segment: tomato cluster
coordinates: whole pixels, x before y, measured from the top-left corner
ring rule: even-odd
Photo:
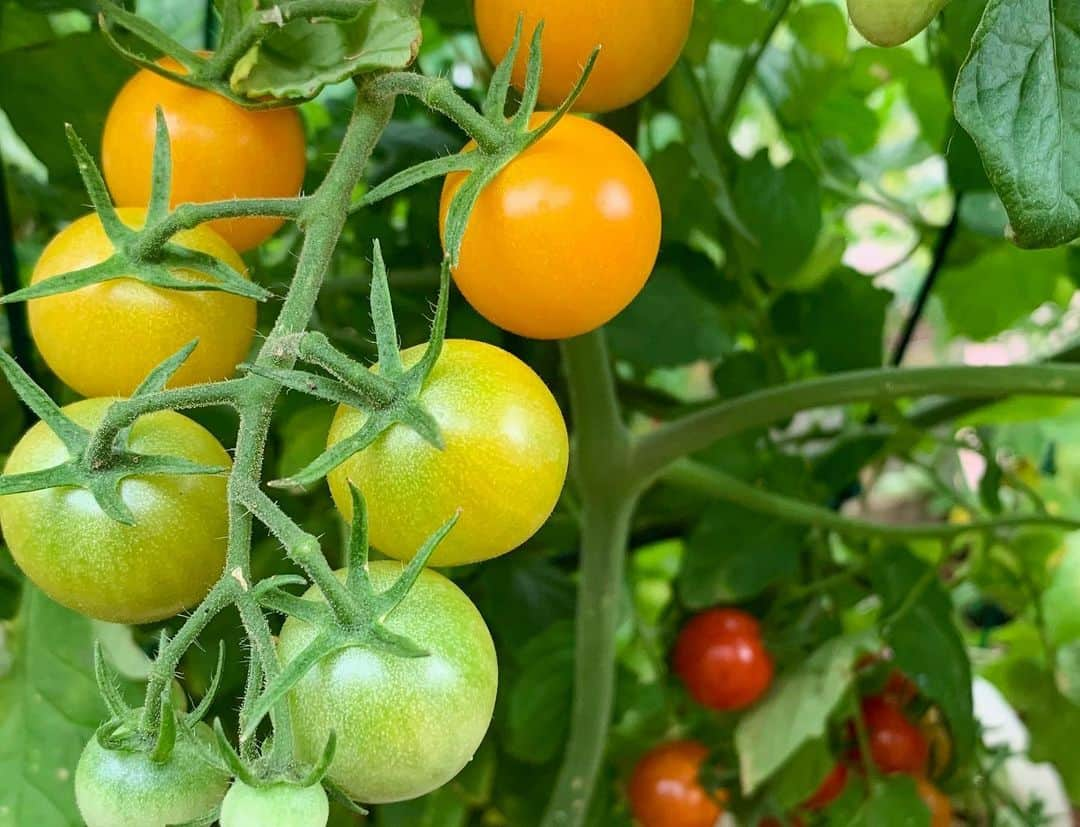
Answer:
[[[918,701],[918,686],[898,670],[890,671],[880,693],[864,697],[854,718],[845,725],[843,739],[845,745],[812,794],[785,817],[766,816],[757,827],[778,827],[783,824],[805,827],[817,813],[827,813],[848,790],[854,773],[863,776],[868,760],[881,775],[905,774],[914,778],[919,796],[931,814],[931,827],[947,827],[952,821],[950,798],[938,790],[927,777],[935,767],[940,771],[948,757],[931,761],[930,729],[935,740],[947,742],[937,750],[947,755],[950,748],[943,727],[913,722],[906,710]],[[702,707],[724,714],[744,712],[767,695],[774,678],[774,663],[757,618],[738,608],[713,608],[693,616],[681,627],[672,651],[672,668],[693,700]],[[730,796],[726,790],[708,781],[710,748],[701,742],[682,740],[660,744],[639,759],[630,778],[627,791],[631,811],[640,827],[711,827],[721,815]],[[856,665],[859,671],[877,666],[878,658],[866,656]],[[869,751],[864,757],[859,745],[864,743]]]

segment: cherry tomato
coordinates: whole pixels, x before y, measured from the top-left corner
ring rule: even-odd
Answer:
[[[328,777],[356,800],[368,803],[386,803],[419,797],[447,783],[471,760],[490,724],[496,696],[498,669],[493,642],[481,615],[465,594],[446,577],[425,569],[407,596],[384,620],[390,631],[407,638],[429,653],[428,657],[406,658],[369,648],[351,648],[328,657],[315,665],[291,692],[297,751],[302,759],[313,763],[322,754],[331,732],[337,733],[337,746]],[[291,616],[282,627],[278,648],[284,665],[296,657],[316,636],[319,630]],[[395,561],[372,561],[368,570],[376,591],[388,589],[402,572],[402,564]],[[304,597],[319,600],[321,594],[313,587]]]
[[[157,106],[163,109],[171,140],[173,205],[243,198],[296,197],[303,184],[306,163],[305,134],[297,110],[285,108],[259,111],[246,109],[217,94],[178,83],[145,68],[136,73],[119,92],[107,116],[102,141],[103,174],[118,205],[144,207],[149,199]],[[260,244],[283,224],[280,218],[255,217],[214,221],[211,226],[241,253]],[[166,57],[159,64],[172,71],[182,71],[181,65]]]
[[[919,692],[917,684],[901,672],[894,669],[889,675],[882,693],[886,699],[890,700],[895,705],[902,708],[914,701]]]
[[[514,84],[523,87],[530,36],[541,19],[544,23],[540,102],[551,109],[562,103],[578,80],[587,59],[598,44],[602,47],[598,61],[575,107],[581,111],[601,112],[624,107],[640,99],[660,83],[674,65],[687,39],[693,14],[693,0],[591,0],[587,4],[570,0],[476,0],[474,7],[477,30],[484,50],[495,63],[502,60],[510,48],[519,16],[524,15],[523,41],[513,71]]]
[[[922,776],[916,778],[917,792],[931,814],[930,827],[951,827],[953,811],[950,799]]]
[[[326,793],[320,784],[307,787],[300,787],[284,783],[278,783],[260,787],[251,787],[237,779],[229,789],[222,804],[219,822],[221,827],[265,827],[272,824],[276,827],[325,827],[329,817],[329,803]]]
[[[703,786],[700,779],[701,767],[708,755],[708,750],[703,744],[693,741],[677,741],[660,745],[643,756],[636,765],[629,783],[629,796],[632,813],[641,827],[713,827],[723,812],[724,795],[722,791],[708,792]]]
[[[454,276],[458,288],[477,311],[494,324],[519,335],[541,339],[570,338],[598,328],[623,310],[643,288],[657,259],[661,230],[661,215],[658,194],[648,171],[633,149],[607,128],[577,116],[567,116],[510,164],[483,190],[471,215]],[[441,226],[445,224],[453,197],[465,178],[459,172],[446,178],[441,201]],[[536,114],[532,122],[534,127],[550,116]]]
[[[135,624],[164,619],[199,602],[223,571],[228,521],[225,477],[187,475],[130,477],[121,484],[121,494],[137,523],[131,527],[114,521],[102,511],[88,491],[78,488],[55,488],[0,497],[0,527],[16,563],[39,588],[59,603],[91,617],[116,623]],[[179,413],[165,411],[145,415],[134,424],[128,443],[130,450],[147,455],[168,455],[215,467],[229,467],[231,457],[208,431]],[[40,421],[21,438],[8,459],[4,474],[18,474],[53,467],[69,459],[67,451],[53,431]],[[89,430],[98,425],[113,399],[93,399],[74,403],[63,410],[74,422]]]
[[[880,696],[865,698],[862,705],[862,713],[868,733],[871,754],[876,765],[884,773],[903,773],[916,774],[925,771],[929,760],[929,747],[925,738],[916,726],[910,722],[896,706]]]
[[[195,737],[206,741],[211,737],[208,726],[199,725],[194,736],[181,732],[170,758],[163,762],[155,762],[144,752],[105,749],[95,735],[83,750],[75,772],[75,791],[78,808],[87,827],[161,827],[192,822],[210,814],[222,800],[229,783],[228,775],[208,762],[206,748],[195,744]]]
[[[824,810],[837,799],[841,796],[846,786],[849,772],[847,765],[842,762],[838,762],[824,779],[816,792],[802,804],[804,809],[814,812]]]
[[[461,519],[433,555],[432,566],[450,566],[490,559],[518,547],[536,532],[552,512],[565,482],[569,450],[566,426],[557,403],[539,377],[516,357],[491,345],[467,340],[448,340],[419,397],[438,424],[446,447],[439,451],[406,426],[394,426],[367,449],[353,456],[328,476],[335,503],[348,521],[353,516],[349,480],[362,491],[367,501],[372,544],[380,551],[396,559],[410,560],[426,539],[460,508]],[[332,423],[328,443],[334,445],[357,431],[366,420],[366,413],[342,406]],[[404,363],[411,366],[423,355],[423,346],[403,351]]]
[[[674,667],[692,696],[702,705],[713,709],[729,711],[743,709],[757,701],[771,685],[774,669],[772,659],[762,642],[758,623],[753,617],[737,609],[713,609],[694,616],[681,632],[674,649]]]
[[[892,0],[886,3],[879,0],[848,0],[849,15],[856,29],[869,41],[883,47],[898,46],[914,37],[925,29],[944,6],[947,0]]]
[[[173,377],[172,386],[181,386],[228,378],[247,354],[256,329],[255,301],[219,291],[181,291],[156,287],[129,279],[113,279],[73,291],[30,301],[28,308],[32,336],[47,364],[65,383],[84,396],[129,396],[153,368],[198,337],[199,345]],[[95,213],[74,222],[54,237],[40,257],[32,275],[32,284],[107,260],[114,248]],[[178,245],[216,257],[246,276],[243,260],[215,232],[203,227],[179,233],[174,239]],[[121,220],[130,227],[141,227],[145,220],[145,209],[120,209]],[[209,276],[181,270],[175,274],[183,279],[207,281]]]

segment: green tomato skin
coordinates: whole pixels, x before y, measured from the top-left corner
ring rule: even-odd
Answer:
[[[490,726],[497,692],[498,670],[494,644],[478,609],[456,585],[436,572],[425,569],[404,601],[385,619],[385,625],[431,654],[424,658],[405,658],[365,648],[351,648],[318,662],[297,685],[290,695],[298,756],[313,763],[323,751],[332,730],[337,734],[337,747],[327,776],[355,800],[375,805],[417,798],[449,782],[471,759]],[[315,628],[291,616],[282,627],[278,648],[284,665],[294,659],[316,635]],[[404,568],[396,561],[372,561],[369,572],[376,591],[388,589]],[[313,588],[305,596],[309,599],[322,599]]]
[[[75,772],[75,788],[77,804],[87,827],[162,827],[184,823],[207,815],[222,801],[229,783],[229,775],[207,763],[191,737],[179,733],[171,758],[162,764],[153,763],[146,753],[107,750],[94,736],[84,749]],[[211,737],[209,727],[200,724],[197,736],[205,740]]]
[[[17,564],[37,586],[57,602],[98,620],[135,625],[167,618],[199,602],[223,572],[228,524],[225,477],[199,475],[132,477],[121,483],[121,495],[137,521],[132,527],[115,522],[103,512],[86,489],[57,488],[0,497],[0,527]],[[133,425],[128,448],[142,454],[175,456],[209,466],[228,467],[232,460],[211,433],[181,414],[167,411],[145,415]],[[70,458],[60,439],[41,421],[24,434],[7,461],[5,474],[15,474],[53,467]],[[80,426],[91,430],[100,422],[113,399],[90,399],[67,406],[63,411]]]
[[[883,47],[893,47],[903,44],[924,30],[949,0],[848,0],[849,15],[856,29],[870,42]]]
[[[236,780],[230,788],[222,804],[219,821],[221,827],[317,827],[325,827],[329,817],[329,803],[325,790],[319,785],[303,788],[282,783],[255,788]]]
[[[405,425],[393,425],[365,450],[354,454],[326,477],[336,504],[347,521],[352,517],[351,482],[363,492],[368,510],[372,545],[386,555],[403,561],[413,557],[424,541],[460,509],[460,519],[432,556],[432,567],[453,566],[482,561],[506,553],[526,542],[546,521],[558,501],[566,479],[569,449],[565,420],[550,390],[528,365],[498,347],[470,340],[448,340],[419,397],[438,425],[445,445],[438,450]],[[362,428],[368,414],[342,405],[330,429],[328,445],[333,446]],[[424,346],[402,352],[404,365],[411,366],[422,357]]]

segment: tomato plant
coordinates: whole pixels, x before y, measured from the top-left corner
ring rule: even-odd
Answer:
[[[150,197],[151,167],[155,137],[155,109],[160,106],[168,125],[172,148],[172,203],[209,202],[245,198],[293,197],[302,189],[306,164],[304,127],[295,109],[287,108],[268,111],[250,111],[216,94],[165,77],[155,69],[141,69],[124,85],[109,109],[102,137],[102,170],[118,206],[143,207]],[[260,217],[218,219],[208,225],[237,250],[243,252],[261,244],[279,228],[283,219]],[[159,67],[183,74],[183,66],[174,60],[162,60]]]
[[[461,520],[431,559],[435,566],[457,565],[485,560],[506,553],[526,542],[549,517],[560,495],[566,475],[569,449],[565,422],[552,394],[532,369],[510,354],[483,342],[450,340],[428,378],[420,397],[439,426],[444,445],[436,448],[406,426],[392,427],[362,453],[355,454],[328,477],[335,502],[347,520],[352,517],[349,483],[361,488],[367,499],[374,546],[392,557],[407,560],[447,517],[460,508]],[[340,406],[328,434],[331,448],[361,430],[369,418],[364,412]],[[422,347],[403,352],[402,361],[409,367],[422,358]],[[411,468],[409,478],[401,479],[400,468]]]
[[[723,812],[721,794],[704,788],[701,778],[702,766],[708,756],[708,748],[697,742],[678,741],[660,745],[638,760],[629,783],[628,795],[634,816],[643,827],[712,827]]]
[[[0,498],[0,524],[12,556],[29,578],[52,598],[91,617],[118,623],[143,623],[167,618],[198,603],[218,578],[224,565],[227,518],[224,477],[202,476],[134,476],[121,482],[120,495],[134,517],[133,525],[123,525],[104,512],[88,493],[77,489],[53,488]],[[128,448],[144,456],[176,456],[208,466],[225,468],[231,463],[228,454],[209,432],[180,414],[163,410],[138,420],[128,438]],[[56,466],[69,457],[64,443],[43,423],[36,424],[14,447],[4,469],[6,474],[30,473]],[[74,423],[91,429],[102,421],[111,399],[91,399],[72,404],[63,411]]]
[[[79,290],[32,300],[29,304],[29,319],[34,341],[50,368],[72,388],[87,398],[131,394],[154,367],[197,337],[199,345],[173,379],[175,384],[191,384],[228,378],[246,355],[255,333],[255,303],[247,298],[220,292],[182,292],[123,278],[86,286]],[[59,232],[43,251],[31,275],[33,284],[105,262],[115,250],[96,213],[80,218]],[[176,244],[221,260],[240,274],[247,272],[242,260],[213,230],[198,226],[177,235]],[[128,226],[138,228],[145,223],[145,211],[136,207],[119,210],[119,218]],[[206,281],[208,276],[194,268],[175,272],[177,278],[193,282]]]
[[[599,44],[601,51],[597,65],[576,104],[578,109],[591,112],[604,112],[633,104],[659,84],[672,68],[688,37],[693,11],[693,0],[680,0],[662,5],[641,0],[629,3],[595,2],[585,9],[567,0],[475,0],[473,5],[478,36],[485,51],[496,63],[506,57],[520,19],[526,33],[542,21],[549,46],[544,52],[540,97],[542,105],[555,108],[570,92],[579,78],[581,67]],[[526,72],[526,58],[521,54],[513,66],[514,85],[522,88]]]
[[[722,710],[739,710],[751,705],[766,692],[772,681],[774,668],[772,659],[761,639],[759,625],[752,616],[736,609],[714,609],[696,616],[682,629],[674,650],[674,667],[695,700],[707,707]]]
[[[500,172],[478,198],[454,273],[455,283],[475,309],[491,322],[518,335],[544,339],[568,338],[587,333],[606,323],[634,299],[647,281],[657,256],[661,226],[660,206],[653,181],[639,157],[617,135],[595,122],[568,115]],[[461,174],[446,178],[440,208],[442,224],[465,179]],[[535,115],[530,125],[536,127],[545,122],[545,115]]]
[[[618,827],[715,823],[722,813],[745,825],[933,823],[1067,823],[1080,799],[1080,767],[1068,734],[1080,728],[1076,446],[1080,425],[1075,243],[1080,240],[1076,15],[1069,3],[1033,0],[847,1],[288,0],[210,3],[0,0],[0,613],[0,825],[164,823]]]

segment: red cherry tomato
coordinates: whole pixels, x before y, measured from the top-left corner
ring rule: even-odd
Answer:
[[[895,705],[883,697],[877,696],[864,699],[862,706],[862,713],[867,730],[872,758],[882,773],[900,773],[919,774],[925,771],[929,760],[929,746],[927,740],[915,725],[911,723]]]
[[[700,779],[701,767],[708,755],[708,749],[701,743],[694,741],[677,741],[660,745],[643,756],[635,768],[629,784],[629,798],[633,815],[641,827],[713,827],[723,812],[724,793],[720,790],[710,794],[703,786]]]
[[[904,707],[911,703],[918,695],[918,686],[908,677],[898,670],[893,670],[889,675],[882,695],[899,707]]]
[[[737,609],[713,609],[697,615],[681,631],[674,650],[674,667],[692,696],[702,705],[712,709],[729,711],[743,709],[751,705],[765,693],[772,681],[774,668],[772,659],[762,642],[758,622],[751,616]]]
[[[823,810],[835,801],[843,792],[846,786],[849,772],[847,764],[839,761],[822,782],[817,791],[802,805],[804,809],[815,812]]]

